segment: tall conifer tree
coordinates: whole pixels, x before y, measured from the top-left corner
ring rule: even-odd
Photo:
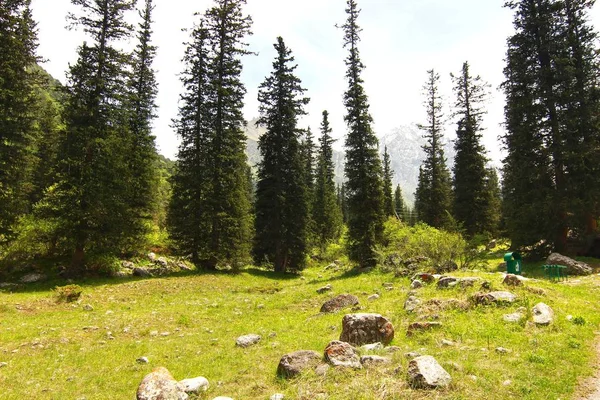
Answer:
[[[393,171],[391,168],[391,163],[390,156],[387,150],[387,145],[384,149],[383,166],[383,177],[382,181],[383,185],[384,201],[384,210],[385,216],[391,216],[395,215],[392,180],[393,176]]]
[[[384,216],[383,207],[382,167],[378,152],[378,141],[372,129],[373,120],[369,112],[368,98],[365,92],[361,75],[364,65],[360,59],[358,47],[361,30],[357,22],[360,11],[355,0],[347,0],[347,20],[343,27],[345,33],[344,42],[344,47],[348,49],[349,54],[346,60],[348,88],[344,96],[344,102],[347,112],[344,118],[349,130],[346,140],[346,162],[345,166],[347,203],[348,203],[348,246],[350,259],[363,267],[374,266],[376,262],[375,247],[381,240]]]
[[[428,78],[423,90],[426,98],[425,102],[427,117],[427,124],[418,126],[425,132],[424,137],[428,142],[422,147],[425,152],[425,159],[420,169],[415,206],[418,211],[419,220],[439,229],[447,225],[448,215],[451,211],[452,195],[451,180],[444,153],[442,140],[443,136],[443,119],[442,100],[439,91],[439,74],[430,69],[427,73]]]
[[[486,164],[485,147],[481,144],[482,132],[482,119],[486,112],[483,105],[486,99],[488,85],[482,81],[479,76],[473,77],[470,71],[469,64],[464,62],[461,73],[457,75],[451,74],[454,85],[454,91],[456,98],[454,116],[458,118],[457,125],[455,146],[456,154],[453,171],[454,175],[454,217],[463,227],[467,236],[472,236],[478,233],[483,233],[487,224],[489,202],[485,194],[486,172]]]
[[[396,217],[408,223],[406,215],[406,209],[400,185],[398,184],[395,190],[394,195],[394,209]]]
[[[256,199],[256,234],[254,251],[256,262],[266,260],[272,263],[276,272],[296,271],[304,268],[307,250],[308,199],[306,197],[306,180],[300,142],[301,131],[297,127],[297,118],[305,114],[304,107],[308,102],[308,98],[302,96],[306,90],[301,87],[301,80],[295,76],[294,58],[280,36],[275,45],[277,56],[273,64],[273,71],[260,86],[259,94],[260,112],[261,116],[257,123],[266,126],[267,132],[259,139],[259,148],[263,159],[259,165]]]

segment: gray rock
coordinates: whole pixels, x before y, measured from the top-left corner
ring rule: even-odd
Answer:
[[[423,282],[421,280],[417,279],[416,279],[411,282],[410,288],[414,290],[414,289],[418,289],[423,287]]]
[[[418,352],[407,352],[409,353],[405,353],[404,356],[409,359],[413,359],[414,358],[419,357],[422,355]]]
[[[454,262],[450,260],[449,260],[445,262],[436,266],[436,272],[441,273],[445,273],[455,271],[458,269],[458,265]]]
[[[458,283],[458,278],[452,277],[443,277],[438,281],[437,286],[438,289],[449,288],[456,286]]]
[[[177,267],[181,270],[188,271],[192,271],[193,269],[186,264],[182,262],[178,262],[177,265]]]
[[[330,284],[327,285],[322,287],[316,290],[318,294],[322,294],[324,293],[332,290],[332,285]]]
[[[13,287],[17,286],[17,284],[6,282],[0,282],[0,289],[4,289]]]
[[[425,389],[431,389],[443,387],[449,385],[451,381],[451,377],[445,369],[431,356],[420,356],[410,361],[408,368],[408,381],[410,386],[414,388]]]
[[[8,363],[6,362],[0,362],[0,368],[7,367],[8,365]]]
[[[90,304],[86,304],[83,306],[83,310],[88,311],[93,311],[94,309],[92,305]]]
[[[21,276],[20,282],[23,283],[34,283],[39,282],[46,279],[47,277],[46,275],[38,273],[29,273],[22,277]]]
[[[144,377],[138,388],[136,396],[136,400],[188,400],[188,395],[180,387],[177,382],[165,367],[158,367],[149,374]]]
[[[505,354],[510,352],[511,351],[503,347],[497,347],[495,350],[496,352],[501,354]]]
[[[456,344],[453,341],[445,339],[442,339],[441,343],[443,347],[444,346],[453,346]]]
[[[247,334],[249,335],[244,335],[237,338],[236,341],[236,346],[240,347],[245,348],[252,346],[256,344],[261,340],[261,336],[257,334]]]
[[[121,267],[128,269],[133,270],[136,266],[133,262],[129,261],[122,261],[121,265],[123,266]]]
[[[156,254],[152,252],[151,252],[147,254],[148,260],[152,262],[155,262],[157,258]]]
[[[554,317],[554,313],[552,309],[544,303],[539,303],[532,308],[533,319],[534,323],[538,325],[549,325],[553,321]]]
[[[388,353],[393,353],[397,352],[401,350],[401,348],[397,346],[388,346],[390,347],[385,347],[385,351]]]
[[[365,355],[360,358],[360,363],[364,366],[371,366],[375,365],[390,364],[392,360],[388,357],[384,357],[375,355]]]
[[[503,284],[504,284],[508,286],[514,286],[512,287],[522,286],[523,284],[521,280],[517,275],[512,274],[508,274],[504,277]]]
[[[321,364],[315,368],[315,374],[322,377],[326,376],[329,369],[330,369],[330,365],[328,364]]]
[[[460,278],[459,280],[459,284],[462,288],[473,287],[475,283],[481,280],[479,277],[466,277],[464,278]]]
[[[405,310],[409,312],[413,312],[414,310],[418,308],[421,303],[421,300],[414,296],[409,296],[405,302],[404,307]]]
[[[546,264],[551,265],[562,265],[567,267],[567,273],[570,275],[591,275],[593,272],[593,270],[588,264],[574,260],[568,257],[562,255],[558,253],[553,253],[546,259]]]
[[[137,267],[133,269],[133,274],[134,276],[145,277],[151,277],[153,276],[151,272],[144,268],[138,267]]]
[[[322,356],[318,352],[310,350],[302,350],[287,354],[285,354],[280,361],[277,370],[278,375],[285,378],[291,378],[297,376],[303,371],[317,366],[321,362]]]
[[[270,400],[284,400],[285,398],[286,397],[282,394],[278,393],[274,394],[270,397]]]
[[[204,377],[200,376],[200,377],[185,379],[179,382],[179,387],[185,392],[189,394],[198,394],[203,391],[205,391],[209,388],[209,384],[208,380]]]
[[[342,332],[340,336],[340,340],[355,345],[359,346],[372,343],[380,342],[385,345],[389,344],[393,340],[394,334],[394,327],[388,319],[378,314],[363,313],[359,314],[348,314],[343,317],[342,324]]]
[[[132,271],[128,270],[116,270],[118,271],[113,271],[111,274],[112,277],[117,278],[127,278],[131,276],[132,275]]]
[[[367,344],[362,346],[361,345],[361,350],[367,351],[371,351],[382,350],[384,347],[382,343],[378,342],[376,343]]]
[[[325,359],[334,367],[345,367],[357,369],[363,368],[359,357],[355,349],[348,343],[341,341],[331,341],[324,350]]]
[[[149,361],[147,357],[143,356],[144,357],[140,357],[135,361],[141,364],[145,364],[149,363]]]
[[[389,282],[386,282],[381,285],[385,288],[393,288],[394,284],[393,286],[393,283]]]
[[[355,306],[359,304],[359,300],[356,296],[348,294],[341,294],[329,300],[322,305],[320,312],[325,313],[337,312],[345,308]]]
[[[476,293],[473,297],[474,302],[477,304],[482,304],[484,305],[494,303],[500,303],[498,304],[507,303],[512,303],[516,301],[517,296],[512,293],[504,291],[493,291],[495,292],[483,293]]]
[[[514,312],[516,313],[506,314],[503,316],[503,320],[506,322],[513,323],[517,323],[521,321],[524,317],[524,315],[523,314],[519,312]]]
[[[380,297],[380,295],[378,294],[374,294],[370,295],[367,299],[369,301],[374,301],[379,299]]]
[[[419,331],[425,331],[430,330],[441,327],[443,323],[439,322],[434,322],[424,321],[422,322],[416,322],[412,323],[408,326],[407,335],[410,336]]]
[[[168,266],[168,260],[164,257],[160,257],[154,262],[158,265],[163,268],[167,268]]]

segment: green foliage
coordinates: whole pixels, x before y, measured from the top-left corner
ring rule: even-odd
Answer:
[[[78,285],[72,284],[65,286],[57,286],[54,290],[56,299],[58,303],[69,303],[77,301],[80,297],[83,292],[83,288]]]
[[[344,47],[348,49],[349,53],[346,59],[348,89],[344,95],[344,102],[347,112],[344,118],[349,130],[345,143],[346,151],[345,175],[346,179],[345,190],[347,199],[348,215],[348,234],[347,243],[350,259],[363,267],[374,266],[377,262],[375,249],[382,239],[384,216],[383,208],[384,202],[381,161],[378,152],[378,140],[372,129],[373,120],[369,112],[368,98],[365,92],[361,75],[364,66],[360,59],[358,47],[361,29],[356,22],[360,13],[355,0],[348,0],[346,12],[348,17],[343,27],[345,35],[344,40]]]
[[[418,223],[413,226],[409,226],[402,222],[394,218],[390,218],[385,222],[384,234],[385,242],[384,255],[394,254],[403,259],[407,259],[415,257],[422,256],[429,258],[432,265],[436,265],[453,260],[458,260],[464,254],[467,249],[467,243],[463,237],[458,233],[454,233],[448,232],[434,228],[422,223]]]
[[[390,156],[387,150],[387,146],[384,147],[383,168],[383,174],[382,178],[384,201],[384,205],[383,209],[386,217],[393,216],[395,215],[395,208],[392,183],[393,174],[393,170],[391,168],[391,163]]]
[[[583,326],[586,325],[586,321],[584,317],[580,316],[576,316],[578,317],[573,318],[573,320],[572,320],[575,325]]]
[[[399,184],[398,184],[394,192],[394,211],[396,216],[406,223],[411,222],[407,220],[406,215],[407,208],[406,208],[401,188]]]
[[[14,239],[5,246],[4,249],[0,249],[0,259],[5,263],[25,263],[42,258],[55,255],[57,248],[62,247],[57,238],[56,233],[59,227],[57,225],[59,222],[47,219],[39,218],[32,214],[21,217],[15,225]]]

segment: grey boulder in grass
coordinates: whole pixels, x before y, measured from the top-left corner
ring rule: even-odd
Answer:
[[[434,357],[425,355],[417,357],[409,362],[408,371],[408,382],[411,387],[421,389],[433,389],[448,386],[451,381],[451,377],[448,373],[437,361]]]
[[[385,345],[389,344],[394,339],[394,327],[388,319],[379,314],[369,313],[360,313],[358,314],[348,314],[343,317],[342,324],[342,332],[340,336],[340,341],[346,342],[358,346],[379,342]]]

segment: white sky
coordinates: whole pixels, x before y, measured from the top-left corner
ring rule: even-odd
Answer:
[[[502,133],[503,109],[503,94],[497,89],[502,81],[506,39],[512,32],[512,12],[502,7],[504,0],[357,0],[362,12],[359,23],[363,29],[360,51],[366,69],[363,75],[377,134],[385,135],[396,127],[425,121],[421,92],[428,69],[434,68],[440,73],[447,106],[453,101],[449,72],[458,73],[464,61],[470,61],[472,74],[478,74],[492,85],[484,141],[491,157],[497,163],[501,157],[497,137]],[[310,114],[301,122],[318,132],[322,109],[330,112],[335,137],[341,137],[346,134],[342,96],[346,88],[344,60],[347,54],[342,48],[342,31],[334,26],[345,21],[346,0],[249,0],[244,10],[253,17],[253,36],[249,37],[250,50],[259,54],[245,58],[242,78],[248,90],[244,112],[248,121],[258,115],[257,88],[270,72],[275,52],[272,46],[277,36],[281,36],[295,56],[298,64],[297,72],[311,100],[307,110]],[[208,0],[155,0],[154,43],[159,47],[155,67],[159,84],[158,117],[154,124],[159,152],[173,159],[177,151],[178,139],[170,127],[171,119],[176,117],[178,98],[181,88],[177,75],[183,68],[181,61],[188,36],[181,28],[190,28],[196,19],[193,12],[203,12],[213,3]],[[82,32],[66,30],[65,16],[73,7],[68,0],[33,0],[33,12],[39,28],[39,55],[48,61],[42,66],[63,83],[68,65],[76,62],[76,49],[85,38]],[[600,6],[595,5],[590,18],[597,27],[600,23]],[[446,130],[451,137],[454,128],[449,122]]]

